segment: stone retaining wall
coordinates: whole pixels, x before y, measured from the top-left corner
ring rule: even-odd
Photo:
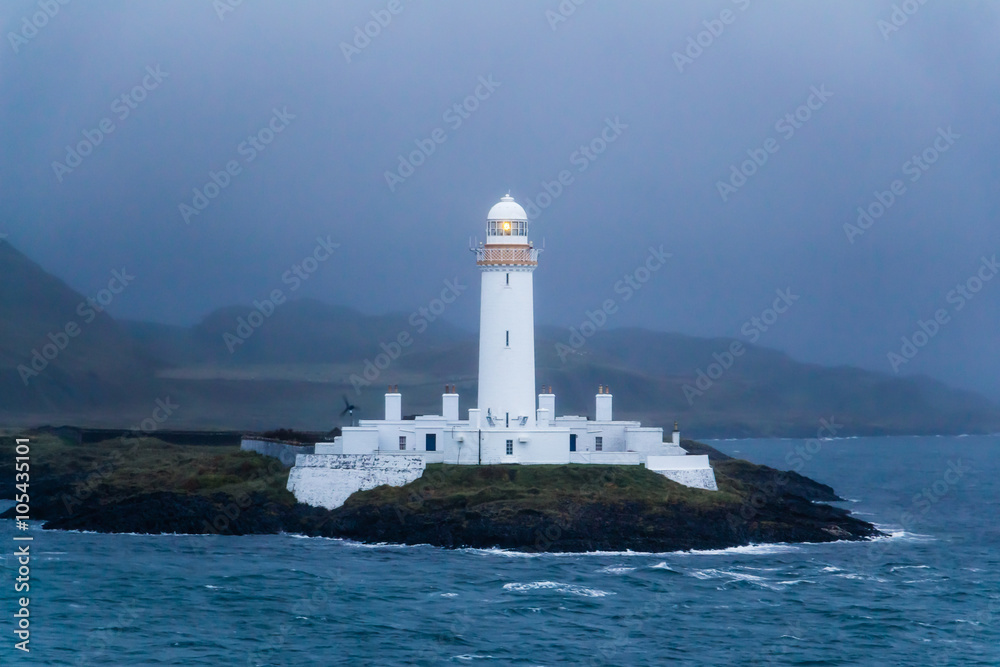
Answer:
[[[369,490],[381,485],[402,486],[421,477],[426,466],[423,455],[379,454],[349,455],[299,455],[290,473],[287,487],[295,496],[298,501],[312,506],[333,509],[342,506],[349,496],[358,491]]]

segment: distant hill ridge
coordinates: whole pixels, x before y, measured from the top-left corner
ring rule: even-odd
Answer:
[[[475,405],[478,336],[439,320],[427,327],[387,367],[365,375],[366,366],[403,332],[415,333],[412,319],[404,314],[369,316],[352,309],[311,300],[289,301],[249,323],[254,305],[220,307],[193,327],[115,320],[103,312],[85,316],[87,299],[8,244],[0,240],[0,322],[0,423],[11,425],[54,423],[127,428],[149,417],[158,400],[168,396],[179,406],[164,428],[298,429],[324,431],[339,425],[344,393],[360,406],[360,418],[380,416],[385,385],[400,384],[406,413],[438,413],[443,384],[458,384],[463,410]],[[669,428],[678,419],[685,433],[700,437],[815,436],[822,419],[832,420],[841,435],[876,434],[984,433],[1000,431],[1000,407],[975,393],[954,389],[924,376],[900,378],[850,367],[829,368],[795,361],[784,353],[743,343],[746,351],[723,369],[719,359],[733,342],[729,339],[709,339],[631,328],[599,331],[570,355],[556,348],[567,340],[567,329],[539,327],[536,332],[537,382],[556,387],[559,414],[591,414],[598,384],[613,388],[616,418],[635,418]],[[227,345],[226,334],[240,336],[241,343]],[[241,321],[251,328],[237,333]]]

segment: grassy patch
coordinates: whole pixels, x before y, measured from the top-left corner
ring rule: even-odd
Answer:
[[[222,493],[237,496],[243,493],[262,492],[270,499],[285,505],[294,505],[294,498],[287,488],[288,471],[274,459],[230,446],[205,446],[169,444],[152,437],[124,441],[114,440],[84,445],[72,444],[50,435],[32,435],[30,445],[32,481],[57,480],[74,488],[100,488],[104,495],[117,497],[156,492],[174,492],[183,494],[208,495]],[[0,442],[0,476],[13,481],[14,439],[2,438]]]
[[[641,466],[588,465],[580,464],[556,465],[523,465],[463,466],[448,464],[430,464],[421,478],[403,487],[382,487],[355,495],[349,502],[366,503],[397,503],[411,506],[429,504],[456,507],[515,501],[522,508],[555,508],[566,502],[648,503],[652,506],[682,505],[710,509],[742,502],[743,490],[734,485],[714,491],[690,488],[679,484]]]

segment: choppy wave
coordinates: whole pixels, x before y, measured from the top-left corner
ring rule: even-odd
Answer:
[[[651,569],[660,569],[665,570],[676,573],[677,571],[664,561],[650,566]]]
[[[807,579],[773,580],[761,575],[753,574],[737,569],[729,569],[707,568],[709,569],[693,570],[687,574],[697,579],[706,580],[721,579],[724,584],[737,583],[744,583],[772,590],[781,590],[785,587],[803,583],[816,583]]]
[[[598,589],[563,583],[550,581],[536,581],[538,582],[523,583],[515,582],[504,584],[503,589],[507,591],[520,592],[528,592],[536,590],[547,590],[585,597],[603,597],[616,594],[615,593]]]

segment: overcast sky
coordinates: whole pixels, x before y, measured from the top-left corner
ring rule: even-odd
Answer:
[[[216,307],[261,299],[274,289],[378,313],[426,306],[452,278],[474,286],[444,316],[472,330],[478,325],[478,278],[468,238],[483,237],[485,213],[508,190],[523,203],[545,192],[543,182],[568,182],[531,224],[533,241],[547,244],[535,277],[537,322],[569,327],[610,297],[621,306],[607,324],[750,340],[745,324],[773,304],[778,288],[799,297],[755,342],[815,363],[851,364],[893,373],[888,356],[941,309],[943,325],[899,372],[920,372],[1000,398],[1000,277],[967,298],[948,291],[968,282],[1000,248],[997,226],[1000,164],[1000,2],[917,2],[865,1],[559,2],[294,2],[183,0],[57,4],[43,17],[45,2],[9,1],[0,6],[3,158],[0,162],[0,230],[18,248],[83,293],[94,293],[124,266],[136,279],[109,309],[118,317],[192,325]],[[627,303],[614,286],[661,246],[673,255]],[[341,246],[294,292],[282,275],[314,252],[319,236]],[[887,204],[884,214],[852,232],[860,207],[871,208],[878,192]],[[435,148],[414,170],[399,165],[419,144]],[[207,188],[214,198],[198,201],[212,171],[225,188]],[[84,157],[66,155],[83,141]],[[912,162],[924,152],[933,165]]]

